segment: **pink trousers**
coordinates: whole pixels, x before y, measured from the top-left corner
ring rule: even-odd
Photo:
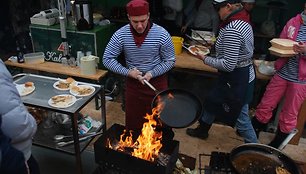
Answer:
[[[290,82],[282,78],[277,74],[273,76],[273,77],[267,86],[264,95],[261,100],[260,104],[257,106],[256,113],[256,117],[260,122],[264,123],[268,123],[272,116],[272,112],[283,97],[284,97],[284,103],[279,116],[279,121],[278,125],[282,133],[289,133],[296,127],[299,110],[303,102],[306,98],[306,84],[301,84]]]

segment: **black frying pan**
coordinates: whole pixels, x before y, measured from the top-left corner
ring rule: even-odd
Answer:
[[[202,112],[202,104],[198,98],[192,94],[184,90],[180,89],[168,89],[160,92],[156,90],[157,89],[148,82],[149,81],[144,80],[144,81],[151,89],[155,91],[156,95],[153,100],[152,103],[152,108],[156,107],[158,103],[159,102],[163,102],[163,108],[160,114],[160,118],[163,123],[170,127],[175,128],[184,128],[189,126],[196,122],[200,117]]]
[[[302,174],[299,168],[293,160],[289,157],[279,150],[270,146],[262,144],[254,143],[249,143],[238,146],[232,150],[230,154],[230,158],[231,162],[237,173],[242,174],[276,174],[276,167],[281,167],[286,170],[292,174]]]

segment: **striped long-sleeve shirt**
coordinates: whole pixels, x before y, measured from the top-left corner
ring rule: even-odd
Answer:
[[[231,72],[238,67],[242,67],[252,64],[252,59],[254,47],[254,40],[253,31],[251,25],[241,20],[234,20],[225,27],[220,30],[215,47],[216,47],[216,53],[217,53],[216,57],[206,57],[205,63],[211,66],[216,68],[221,71]],[[255,79],[255,74],[253,66],[250,66],[249,77],[249,83]]]
[[[130,30],[130,26],[131,25],[127,24],[115,32],[111,38],[105,50],[103,58],[103,63],[106,68],[114,72],[122,75],[127,76],[129,69],[136,68],[140,71],[144,73],[151,72],[152,76],[155,77],[163,74],[168,71],[174,66],[175,60],[174,47],[171,38],[170,34],[162,27],[156,24],[153,24],[140,48],[135,44],[133,36]],[[120,52],[124,52],[125,59],[126,63],[126,68],[117,61],[117,57],[122,53]]]

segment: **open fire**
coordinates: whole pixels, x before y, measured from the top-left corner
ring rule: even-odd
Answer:
[[[121,174],[144,174],[142,173],[151,174],[171,174],[175,166],[175,164],[178,158],[179,142],[174,140],[168,141],[162,144],[162,132],[157,130],[162,123],[159,118],[164,105],[160,98],[158,98],[157,106],[152,109],[152,114],[146,114],[145,119],[148,121],[143,124],[142,130],[127,130],[124,126],[117,124],[112,125],[94,144],[95,155],[95,159],[98,164],[101,171],[115,171]],[[166,96],[171,98],[171,95]]]
[[[156,127],[160,125],[161,124],[157,121],[162,107],[162,104],[158,104],[157,107],[153,108],[152,110],[152,114],[146,114],[145,119],[148,121],[143,124],[143,127],[141,131],[141,132],[136,141],[133,141],[133,133],[130,129],[130,131],[124,130],[124,132],[120,135],[120,139],[118,143],[115,142],[108,139],[108,148],[127,153],[130,153],[132,156],[140,158],[149,161],[155,161],[159,154],[159,152],[162,147],[161,138],[162,140],[162,132],[156,131]]]

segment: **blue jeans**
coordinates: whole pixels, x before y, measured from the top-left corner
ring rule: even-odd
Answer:
[[[237,130],[240,135],[244,138],[244,142],[247,143],[258,143],[257,137],[252,125],[251,120],[248,114],[249,109],[248,104],[244,104],[242,108],[237,120],[236,125]],[[208,124],[212,124],[214,122],[215,118],[215,116],[208,112],[204,110],[203,115],[202,113],[201,121],[202,121]]]

